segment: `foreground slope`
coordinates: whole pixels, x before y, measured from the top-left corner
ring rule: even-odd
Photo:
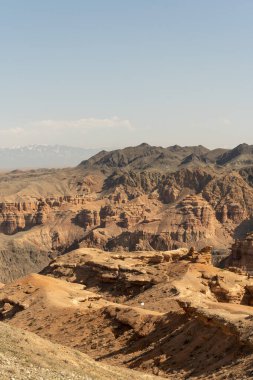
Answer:
[[[28,379],[33,380],[41,379],[46,380],[98,380],[102,379],[107,380],[127,380],[130,378],[138,380],[152,380],[154,377],[132,371],[125,370],[121,368],[112,367],[97,363],[85,355],[79,352],[60,345],[54,344],[33,334],[14,328],[0,322],[0,366],[1,380],[8,380],[12,379],[19,380],[24,380]]]
[[[199,253],[185,250],[152,252],[144,251],[132,253],[111,253],[87,248],[73,251],[56,259],[39,275],[30,275],[5,286],[0,291],[0,314],[3,321],[10,325],[31,331],[54,342],[69,346],[85,353],[99,361],[169,378],[188,379],[222,379],[229,378],[236,379],[251,378],[253,351],[252,331],[253,323],[253,280],[244,275],[215,268],[210,264],[211,258],[210,250],[206,249]]]

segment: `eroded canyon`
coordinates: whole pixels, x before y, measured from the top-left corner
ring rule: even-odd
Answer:
[[[64,169],[45,169],[25,171],[14,171],[0,175],[0,258],[1,266],[0,281],[7,282],[27,273],[41,270],[52,258],[78,247],[94,247],[112,251],[123,250],[131,251],[142,250],[166,250],[174,248],[194,246],[198,249],[210,244],[215,251],[226,253],[235,238],[242,238],[253,229],[253,155],[251,146],[243,144],[232,150],[218,149],[211,151],[201,146],[193,147],[183,147],[175,146],[167,148],[153,147],[145,143],[138,146],[110,152],[103,151],[74,168]]]

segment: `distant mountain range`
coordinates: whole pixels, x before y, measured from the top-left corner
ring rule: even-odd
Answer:
[[[224,149],[220,148],[211,150],[201,145],[197,146],[188,146],[184,147],[177,145],[164,148],[143,143],[137,146],[110,151],[83,148],[58,145],[32,145],[20,147],[6,148],[0,148],[0,170],[28,169],[35,168],[56,168],[73,167],[79,164],[85,168],[110,170],[114,168],[122,168],[141,171],[148,170],[174,171],[181,167],[203,167],[207,166],[226,167],[235,167],[235,168],[253,165],[253,145],[241,144],[232,149]]]
[[[75,166],[85,159],[87,159],[98,152],[98,149],[90,149],[58,145],[29,145],[29,146],[6,148],[0,148],[0,170],[7,170],[31,168],[51,168]]]
[[[253,145],[241,144],[232,149],[225,149],[219,148],[211,150],[201,145],[197,146],[187,146],[183,147],[176,145],[165,148],[163,147],[151,146],[148,144],[144,143],[134,147],[129,147],[122,149],[115,150],[110,152],[104,150],[98,153],[87,160],[82,161],[80,165],[88,169],[101,169],[106,170],[119,169],[140,171],[147,170],[156,170],[164,172],[170,172],[175,171],[181,168],[192,167],[200,167],[233,168],[237,169],[243,167],[253,165]]]

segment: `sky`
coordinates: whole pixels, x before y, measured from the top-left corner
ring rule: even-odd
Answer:
[[[168,146],[173,145],[203,145],[209,148],[221,147],[230,148],[244,142],[253,145],[253,0],[36,0],[0,0],[0,145],[5,147],[34,144],[57,144],[95,148],[113,149],[146,142],[152,145]]]

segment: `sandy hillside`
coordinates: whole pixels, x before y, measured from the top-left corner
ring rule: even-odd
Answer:
[[[154,380],[154,377],[147,375],[119,368],[110,367],[94,361],[82,353],[50,342],[35,335],[9,326],[0,322],[0,366],[1,380],[24,380],[28,379],[35,380],[98,380],[102,379],[107,380],[127,380],[131,378],[135,380]]]

